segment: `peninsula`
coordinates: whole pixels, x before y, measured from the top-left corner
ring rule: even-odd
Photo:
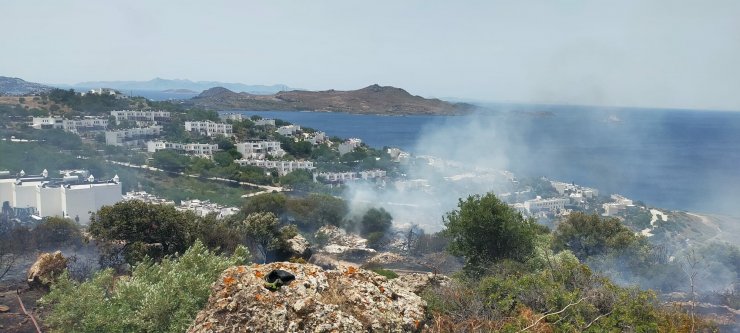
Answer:
[[[357,114],[401,115],[461,115],[470,113],[474,109],[474,105],[463,103],[452,103],[436,99],[429,99],[419,96],[412,95],[403,89],[375,84],[361,89],[348,91],[329,90],[323,91],[307,91],[299,90],[280,92],[269,95],[256,95],[243,92],[237,93],[222,87],[217,87],[206,90],[197,96],[188,101],[191,105],[210,109],[250,110],[261,111],[298,111],[343,112]]]

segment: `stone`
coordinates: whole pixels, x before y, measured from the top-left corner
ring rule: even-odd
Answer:
[[[8,306],[0,304],[0,313],[8,312],[11,309]]]
[[[60,250],[53,253],[43,253],[39,255],[35,263],[30,268],[27,275],[27,281],[30,287],[47,287],[67,268],[68,260],[62,254]]]
[[[237,266],[226,269],[214,285],[206,307],[198,313],[188,332],[192,333],[241,332],[419,332],[424,328],[426,317],[425,309],[426,303],[410,289],[398,283],[391,283],[383,276],[352,266],[342,266],[333,270],[325,270],[315,265],[283,262],[261,265]],[[294,276],[294,280],[278,289],[271,291],[264,287],[267,275],[276,270],[288,272]]]
[[[401,274],[396,278],[389,281],[393,285],[410,289],[415,294],[419,295],[428,288],[439,286],[447,286],[451,281],[451,279],[445,275],[429,273],[410,273],[406,274]]]
[[[303,236],[299,234],[291,238],[286,241],[287,245],[287,250],[290,254],[291,257],[297,258],[301,258],[307,260],[312,256],[312,250],[310,244]]]

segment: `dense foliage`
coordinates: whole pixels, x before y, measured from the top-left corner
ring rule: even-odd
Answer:
[[[590,256],[606,254],[609,251],[621,251],[639,242],[641,239],[634,234],[630,229],[621,224],[619,220],[615,218],[602,218],[596,214],[589,215],[577,212],[568,216],[566,220],[559,224],[554,234],[553,242],[553,246],[556,251],[567,249],[571,250],[578,258],[582,260]]]
[[[524,219],[519,212],[489,193],[483,196],[477,195],[459,201],[458,209],[448,213],[444,218],[445,234],[450,240],[448,250],[453,254],[465,257],[467,269],[477,269],[497,260],[506,259],[524,261],[533,253],[535,239],[538,233],[542,232],[542,227],[538,226],[533,219]]]
[[[169,257],[158,263],[147,260],[136,266],[130,277],[115,278],[111,269],[99,272],[89,281],[77,285],[65,272],[42,301],[44,308],[50,310],[45,322],[55,332],[184,332],[193,320],[198,311],[204,306],[210,293],[210,286],[224,269],[234,265],[245,264],[248,256],[246,249],[241,247],[230,257],[223,257],[211,252],[200,242],[195,242],[191,248],[180,257]]]

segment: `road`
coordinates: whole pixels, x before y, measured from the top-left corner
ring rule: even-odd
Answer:
[[[254,187],[262,189],[262,191],[246,194],[241,197],[248,197],[260,194],[272,192],[280,192],[287,191],[287,189],[283,187],[264,185],[240,181],[217,177],[203,177],[199,175],[187,174],[180,172],[169,171],[146,165],[137,165],[125,162],[106,160],[109,163],[128,167],[148,170],[153,171],[157,171],[189,177],[225,182]]]

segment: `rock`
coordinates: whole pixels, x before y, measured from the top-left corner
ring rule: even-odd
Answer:
[[[373,257],[367,262],[368,264],[385,265],[391,264],[404,263],[408,261],[405,257],[395,253],[387,252],[382,252]]]
[[[308,261],[310,263],[318,266],[326,270],[335,269],[340,266],[340,262],[334,258],[331,257],[325,254],[313,254]]]
[[[424,274],[422,273],[410,273],[408,274],[402,274],[390,281],[391,284],[400,287],[408,288],[415,294],[419,295],[428,288],[438,286],[444,286],[450,283],[451,279],[445,275],[429,273]]]
[[[372,272],[350,266],[328,271],[314,265],[278,262],[264,265],[238,266],[226,269],[214,285],[206,307],[198,313],[188,332],[192,333],[219,332],[418,332],[424,327],[426,303],[411,290],[398,283],[391,283],[386,278]],[[282,270],[293,275],[295,279],[275,290],[269,291],[265,277],[275,270]]]
[[[343,254],[349,251],[349,255],[353,257],[358,255],[363,258],[367,258],[377,252],[373,249],[367,248],[367,240],[357,235],[351,234],[335,226],[328,225],[320,228],[316,233],[316,237],[319,238],[325,237],[327,239],[327,243],[323,248],[323,252],[334,254]]]
[[[8,312],[11,309],[8,306],[0,304],[0,313]]]
[[[312,250],[309,242],[300,234],[293,237],[287,241],[287,249],[291,256],[297,258],[302,258],[307,261],[312,255]]]
[[[39,255],[36,261],[29,270],[27,276],[27,281],[30,287],[48,287],[54,280],[58,276],[66,269],[68,261],[61,253],[61,251],[57,251],[53,253],[43,253]]]

